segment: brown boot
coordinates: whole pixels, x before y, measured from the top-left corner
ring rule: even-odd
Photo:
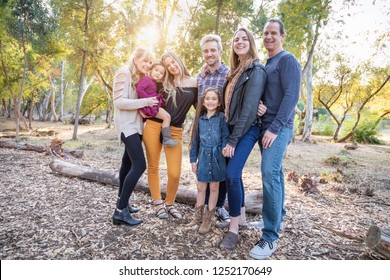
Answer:
[[[211,228],[213,222],[213,218],[215,213],[215,208],[211,210],[208,210],[208,206],[206,210],[206,211],[203,217],[203,220],[198,232],[201,234],[204,234],[209,232]]]
[[[202,206],[195,207],[195,211],[193,220],[186,226],[188,226],[190,227],[201,224],[202,222],[204,207],[204,205],[200,205]]]
[[[162,127],[163,143],[161,143],[165,146],[174,146],[178,144],[178,142],[172,139],[171,133],[170,131],[170,127]]]

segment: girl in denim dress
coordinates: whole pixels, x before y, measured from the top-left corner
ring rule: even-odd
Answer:
[[[210,231],[218,197],[219,182],[225,181],[226,173],[226,162],[221,149],[226,146],[229,135],[229,133],[224,114],[221,110],[222,97],[219,91],[213,88],[208,88],[198,102],[190,143],[190,162],[192,167],[192,171],[197,175],[198,184],[197,193],[197,200],[195,208],[195,216],[188,226],[194,226],[201,224],[198,232],[203,234]],[[206,194],[207,182],[210,186],[210,194],[207,208],[204,213],[204,203]]]

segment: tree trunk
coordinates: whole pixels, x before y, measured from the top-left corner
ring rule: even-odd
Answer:
[[[314,51],[319,35],[319,28],[321,24],[321,14],[315,23],[316,25],[313,42],[310,49],[307,62],[303,70],[306,75],[306,86],[307,92],[306,115],[304,128],[302,137],[302,141],[306,142],[310,142],[310,138],[312,130],[313,118],[313,86],[312,82],[313,62]],[[312,25],[311,23],[310,32],[312,35]]]
[[[41,114],[42,116],[41,121],[45,122],[47,119],[48,112],[48,108],[50,93],[47,95],[44,91],[44,100],[42,102],[41,109],[42,113]]]
[[[87,51],[83,51],[83,56],[81,69],[80,73],[79,88],[77,102],[76,106],[75,119],[73,135],[72,140],[77,140],[77,136],[78,124],[80,114],[81,104],[83,98],[85,82],[85,67],[87,55]]]
[[[2,98],[2,116],[7,117],[9,115],[8,110],[8,108],[4,98]]]
[[[111,185],[119,186],[119,173],[104,171],[63,161],[56,159],[50,163],[50,168],[54,171],[68,176],[81,178]],[[262,196],[260,192],[253,192],[246,195],[245,203],[246,207],[246,212],[258,214],[261,213],[262,207]],[[196,204],[197,191],[179,187],[175,201],[193,206]],[[150,191],[146,181],[140,179],[135,189],[146,193],[150,193]],[[162,184],[161,190],[164,197],[166,193],[166,186]]]
[[[15,113],[16,133],[15,140],[17,143],[20,139],[19,140],[20,122],[20,118],[21,114],[20,109],[23,96],[24,87],[25,81],[27,77],[28,65],[26,49],[25,42],[24,34],[22,31],[22,45],[23,51],[24,57],[23,55],[24,61],[24,68],[23,72],[21,85],[19,94],[18,98],[15,98],[15,104],[14,102],[15,109]]]
[[[112,122],[113,104],[112,98],[111,97],[111,93],[106,86],[104,88],[107,96],[108,102],[108,106],[106,114],[106,119],[107,127],[105,128],[111,128]]]
[[[52,92],[51,93],[51,100],[50,98],[51,104],[52,120],[53,122],[57,122],[57,115],[55,111],[55,83],[53,77],[49,76],[49,81],[51,85]]]
[[[310,143],[311,138],[310,140],[312,130],[313,118],[313,95],[312,74],[312,63],[313,58],[311,55],[307,64],[306,75],[306,85],[307,101],[305,109],[306,109],[305,120],[303,132],[302,137],[302,141]]]
[[[60,115],[58,120],[61,122],[63,121],[64,113],[64,108],[63,104],[64,94],[63,82],[64,66],[64,61],[61,61],[60,66],[60,90],[59,94],[60,110]]]
[[[369,229],[365,241],[367,246],[375,251],[385,258],[390,260],[390,232],[381,230],[378,226],[374,225],[371,225]]]
[[[34,110],[34,90],[31,94],[31,99],[29,111],[29,116],[28,114],[29,120],[29,129],[32,129],[32,122]]]
[[[2,148],[19,149],[24,150],[33,151],[41,153],[48,152],[50,146],[45,146],[32,144],[24,143],[17,143],[10,141],[0,141],[0,147]],[[83,151],[70,149],[66,148],[63,148],[63,151],[67,154],[69,154],[77,158],[82,158],[83,154]]]

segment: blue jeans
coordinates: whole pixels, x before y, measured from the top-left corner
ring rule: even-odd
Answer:
[[[288,145],[291,141],[293,136],[293,128],[286,127],[281,129],[271,147],[263,150],[261,143],[261,136],[259,139],[259,144],[262,156],[261,165],[263,192],[263,199],[262,214],[264,223],[264,227],[262,231],[263,236],[262,238],[268,241],[273,241],[279,239],[278,231],[280,228],[280,224],[285,214],[284,205],[284,191],[285,187],[284,182],[284,176],[282,162],[284,156]],[[260,131],[262,137],[265,131],[265,130]]]
[[[230,217],[236,217],[240,216],[241,207],[245,206],[245,196],[244,187],[242,179],[242,172],[246,162],[253,148],[259,137],[260,133],[260,127],[257,125],[252,125],[236,146],[233,158],[228,158],[227,163],[226,185],[228,193],[229,213]]]

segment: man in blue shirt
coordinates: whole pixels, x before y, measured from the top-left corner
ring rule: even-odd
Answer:
[[[285,38],[284,25],[279,19],[269,19],[264,27],[263,42],[268,54],[268,58],[265,67],[267,75],[267,82],[264,94],[262,100],[267,109],[266,113],[262,117],[261,135],[259,140],[259,144],[262,156],[261,166],[263,191],[263,202],[262,211],[263,221],[262,237],[250,251],[250,255],[256,259],[267,259],[276,249],[276,242],[279,238],[278,232],[281,228],[282,220],[285,215],[284,202],[284,177],[282,163],[283,158],[288,145],[291,141],[293,136],[295,109],[299,96],[301,77],[301,67],[295,56],[283,49],[282,43]]]
[[[197,76],[198,88],[198,98],[203,95],[205,90],[211,87],[216,88],[222,93],[222,89],[226,79],[226,76],[229,70],[223,62],[221,62],[222,52],[222,45],[220,36],[212,34],[210,34],[203,37],[200,42],[203,58],[207,66],[203,68]],[[226,200],[226,187],[225,182],[220,182],[219,193],[217,204],[216,214],[221,222],[227,223],[231,221],[228,213],[224,207],[224,204]],[[207,192],[205,204],[208,204],[209,192],[209,187],[207,187]]]

